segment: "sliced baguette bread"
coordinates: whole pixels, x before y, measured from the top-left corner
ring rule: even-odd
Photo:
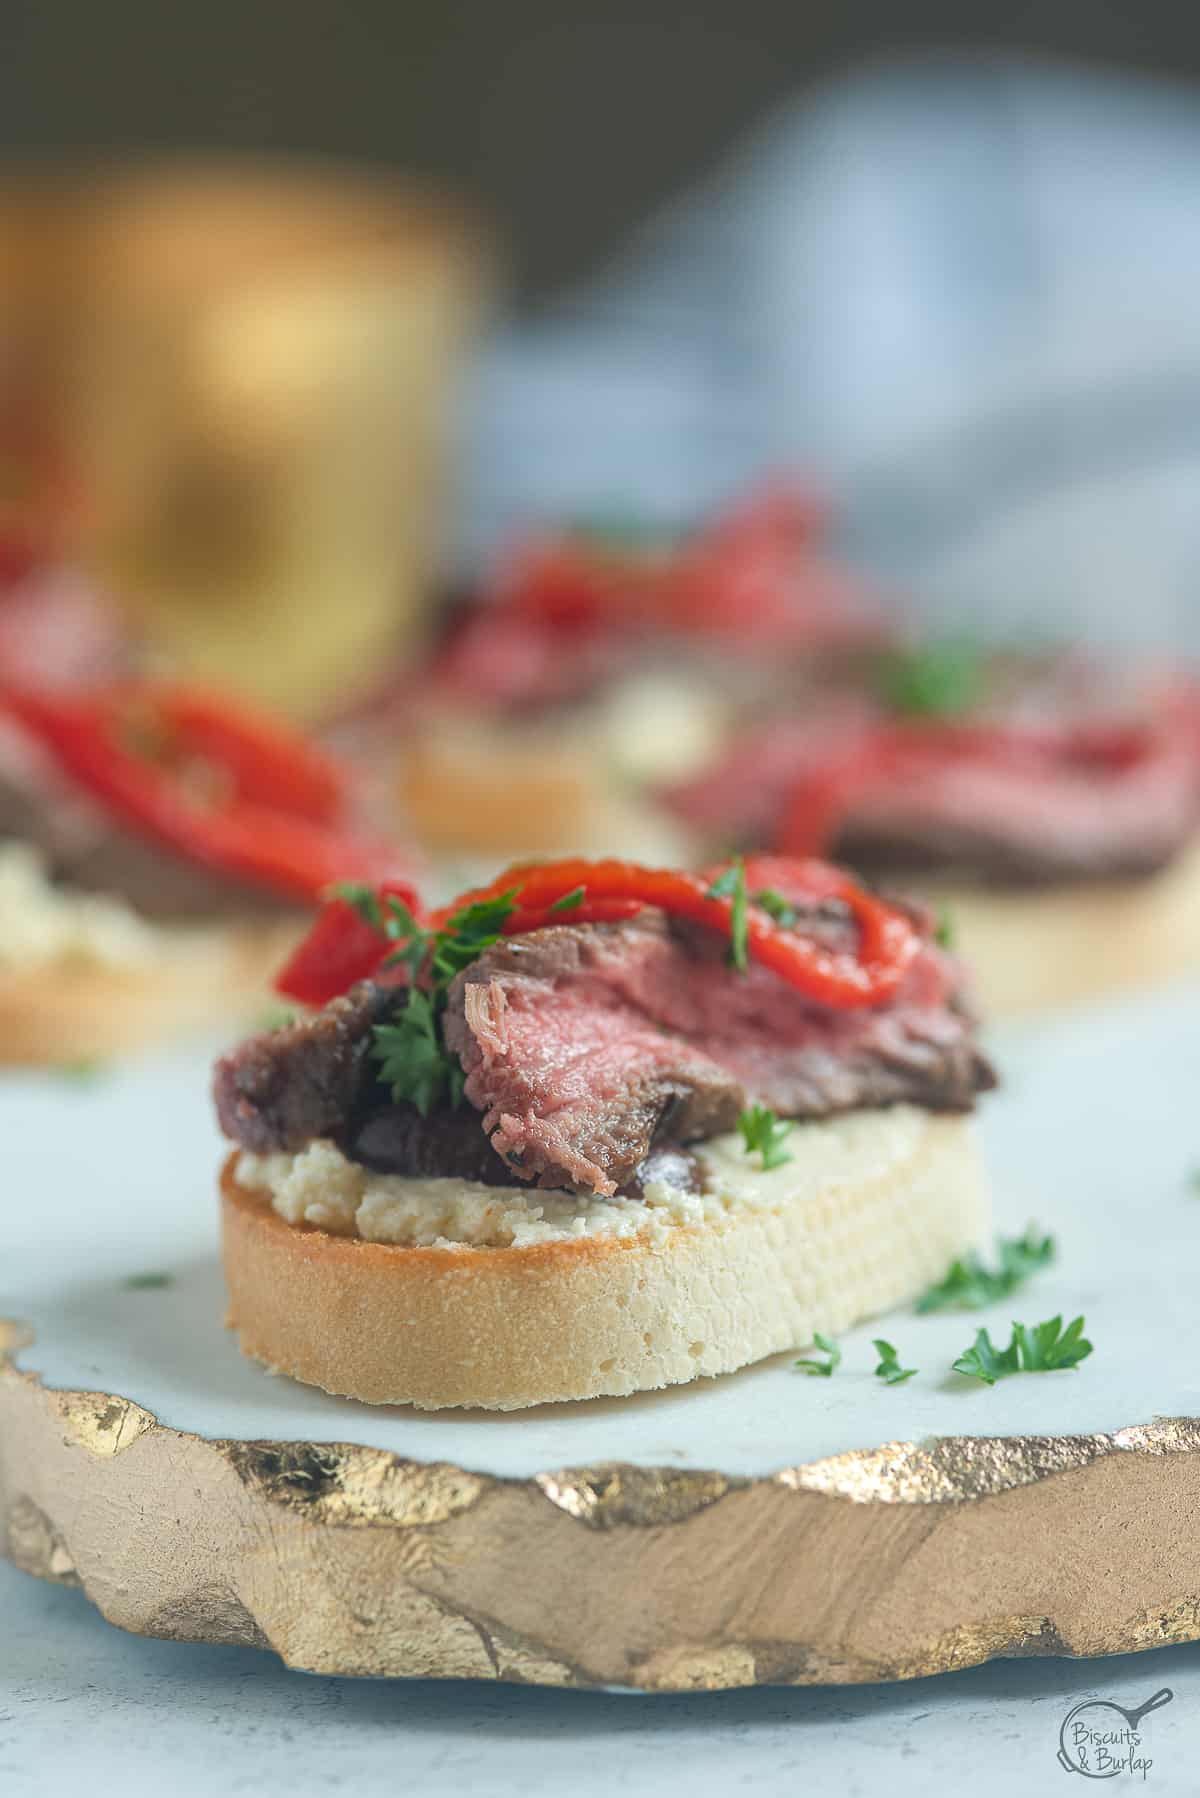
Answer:
[[[649,1189],[646,1200],[576,1200],[542,1191],[373,1175],[322,1142],[297,1155],[231,1156],[222,1175],[224,1260],[232,1326],[245,1353],[302,1381],[367,1402],[511,1410],[547,1402],[622,1395],[724,1373],[811,1341],[815,1332],[835,1333],[913,1297],[985,1232],[989,1210],[971,1120],[904,1105],[796,1126],[787,1140],[792,1159],[765,1174],[735,1136],[703,1144],[704,1196]]]

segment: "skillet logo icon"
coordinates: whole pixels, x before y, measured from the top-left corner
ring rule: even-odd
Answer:
[[[1123,1775],[1145,1781],[1153,1764],[1140,1725],[1146,1715],[1171,1701],[1174,1695],[1171,1689],[1163,1687],[1138,1707],[1129,1709],[1106,1700],[1086,1700],[1077,1705],[1069,1712],[1060,1729],[1058,1759],[1064,1770],[1095,1779],[1109,1779]]]

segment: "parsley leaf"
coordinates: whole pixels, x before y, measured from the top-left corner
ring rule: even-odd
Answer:
[[[383,926],[388,937],[398,944],[387,963],[407,962],[413,979],[402,1008],[392,1021],[375,1026],[371,1056],[379,1063],[381,1079],[390,1086],[395,1102],[412,1102],[424,1117],[444,1098],[457,1107],[463,1096],[464,1074],[456,1056],[445,1048],[440,1024],[448,987],[458,973],[498,940],[504,923],[513,911],[517,888],[503,894],[463,906],[436,932],[423,929],[403,901],[389,896]],[[428,991],[414,983],[427,965],[430,984]]]
[[[414,982],[420,972],[428,954],[431,936],[418,922],[408,906],[396,896],[389,895],[387,899],[387,913],[382,925],[385,935],[398,946],[388,955],[383,965],[387,967],[403,963],[407,965]]]
[[[411,1101],[424,1118],[428,1116],[438,1101],[450,1088],[449,1058],[442,1044],[433,999],[428,993],[414,987],[409,990],[404,1009],[399,1012],[396,1022],[376,1025],[371,1055],[380,1065],[380,1077],[390,1086],[396,1102]]]
[[[1022,1371],[1039,1372],[1073,1369],[1093,1352],[1093,1344],[1083,1337],[1084,1317],[1079,1315],[1064,1330],[1061,1314],[1030,1328],[1015,1322],[1013,1332],[1018,1342]]]
[[[785,927],[794,925],[799,915],[796,907],[786,900],[783,895],[773,888],[765,888],[759,890],[752,895],[753,902],[766,912],[779,924]]]
[[[997,1239],[998,1264],[993,1270],[985,1266],[978,1254],[972,1253],[953,1262],[943,1280],[932,1286],[918,1299],[915,1308],[919,1315],[948,1309],[977,1310],[1009,1296],[1034,1273],[1052,1262],[1058,1252],[1053,1236],[1040,1234],[1032,1223],[1020,1237]]]
[[[164,1272],[145,1272],[129,1276],[124,1283],[126,1288],[132,1290],[153,1290],[167,1288],[173,1284],[173,1276]]]
[[[934,931],[934,940],[939,947],[949,950],[954,948],[957,933],[954,916],[948,907],[942,906],[938,911]]]
[[[780,1123],[771,1109],[756,1103],[741,1112],[737,1122],[747,1153],[760,1152],[763,1171],[768,1171],[784,1164],[792,1159],[791,1153],[782,1146],[794,1126],[789,1122]]]
[[[576,909],[582,904],[585,897],[585,887],[581,884],[552,903],[547,909],[552,912],[561,912]]]
[[[842,1360],[841,1350],[835,1342],[819,1332],[815,1332],[813,1338],[816,1349],[827,1358],[823,1360],[812,1358],[799,1358],[794,1363],[795,1367],[811,1376],[830,1378]]]
[[[1200,1197],[1200,1163],[1191,1168],[1186,1176],[1186,1184],[1193,1196]]]
[[[908,651],[899,651],[882,658],[877,668],[876,683],[881,699],[894,713],[916,717],[947,717],[970,709],[980,701],[986,683],[983,655],[970,643],[947,641]]]
[[[1008,1347],[996,1349],[986,1328],[978,1331],[973,1345],[951,1364],[955,1371],[993,1386],[1000,1379],[1020,1372],[1033,1373],[1073,1369],[1093,1352],[1093,1344],[1081,1335],[1085,1326],[1083,1316],[1076,1317],[1065,1329],[1060,1315],[1032,1327],[1014,1321]]]
[[[350,904],[362,919],[377,930],[382,931],[384,927],[378,895],[371,887],[360,883],[343,882],[332,885],[324,896],[339,898]]]
[[[431,969],[435,991],[443,990],[457,974],[472,963],[486,949],[498,941],[504,924],[514,911],[518,888],[513,888],[496,897],[471,903],[452,915],[432,939]]]
[[[710,898],[731,898],[729,962],[739,972],[747,972],[749,959],[747,893],[744,859],[737,855],[731,865],[707,890],[706,896]]]
[[[1000,1351],[995,1348],[986,1329],[981,1328],[977,1333],[974,1344],[953,1362],[953,1370],[967,1377],[972,1377],[993,1386],[999,1379],[1020,1371],[1015,1331],[1007,1349]]]
[[[873,1339],[873,1345],[880,1358],[879,1362],[874,1371],[876,1376],[890,1386],[904,1382],[920,1370],[913,1368],[904,1368],[900,1366],[897,1352],[893,1345],[884,1339]]]

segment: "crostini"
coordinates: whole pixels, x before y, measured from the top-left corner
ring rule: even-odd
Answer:
[[[332,900],[278,978],[281,993],[310,1007],[299,1018],[244,1043],[216,1065],[214,1102],[231,1149],[220,1182],[231,1322],[246,1354],[298,1379],[371,1403],[504,1409],[651,1389],[730,1371],[910,1299],[987,1230],[987,1201],[969,1113],[995,1077],[979,1045],[962,967],[938,944],[927,912],[877,898],[825,863],[758,858],[694,874],[601,860],[519,867],[425,918],[402,893],[366,887]]]
[[[262,1007],[273,971],[331,882],[396,874],[402,859],[395,848],[372,841],[357,829],[351,783],[339,765],[288,727],[214,693],[170,683],[125,679],[100,685],[52,687],[15,673],[8,663],[0,683],[0,1063],[42,1064],[103,1058]]]
[[[872,880],[901,881],[935,907],[970,959],[984,1008],[996,1016],[1064,1004],[1200,967],[1200,689],[1186,676],[1128,669],[1120,677],[1080,656],[986,656],[967,647],[947,645],[887,656],[878,665],[873,686],[852,703],[792,706],[741,729],[709,767],[664,795],[672,811],[705,841],[774,848],[783,853],[831,854]]]

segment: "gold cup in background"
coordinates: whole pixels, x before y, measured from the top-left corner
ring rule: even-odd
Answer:
[[[450,386],[456,351],[480,301],[487,258],[468,216],[444,200],[386,175],[302,165],[207,163],[14,178],[0,185],[0,383],[6,396],[10,458],[49,430],[78,502],[71,521],[76,553],[127,614],[154,661],[225,683],[305,717],[327,712],[365,690],[421,630],[438,528]]]

